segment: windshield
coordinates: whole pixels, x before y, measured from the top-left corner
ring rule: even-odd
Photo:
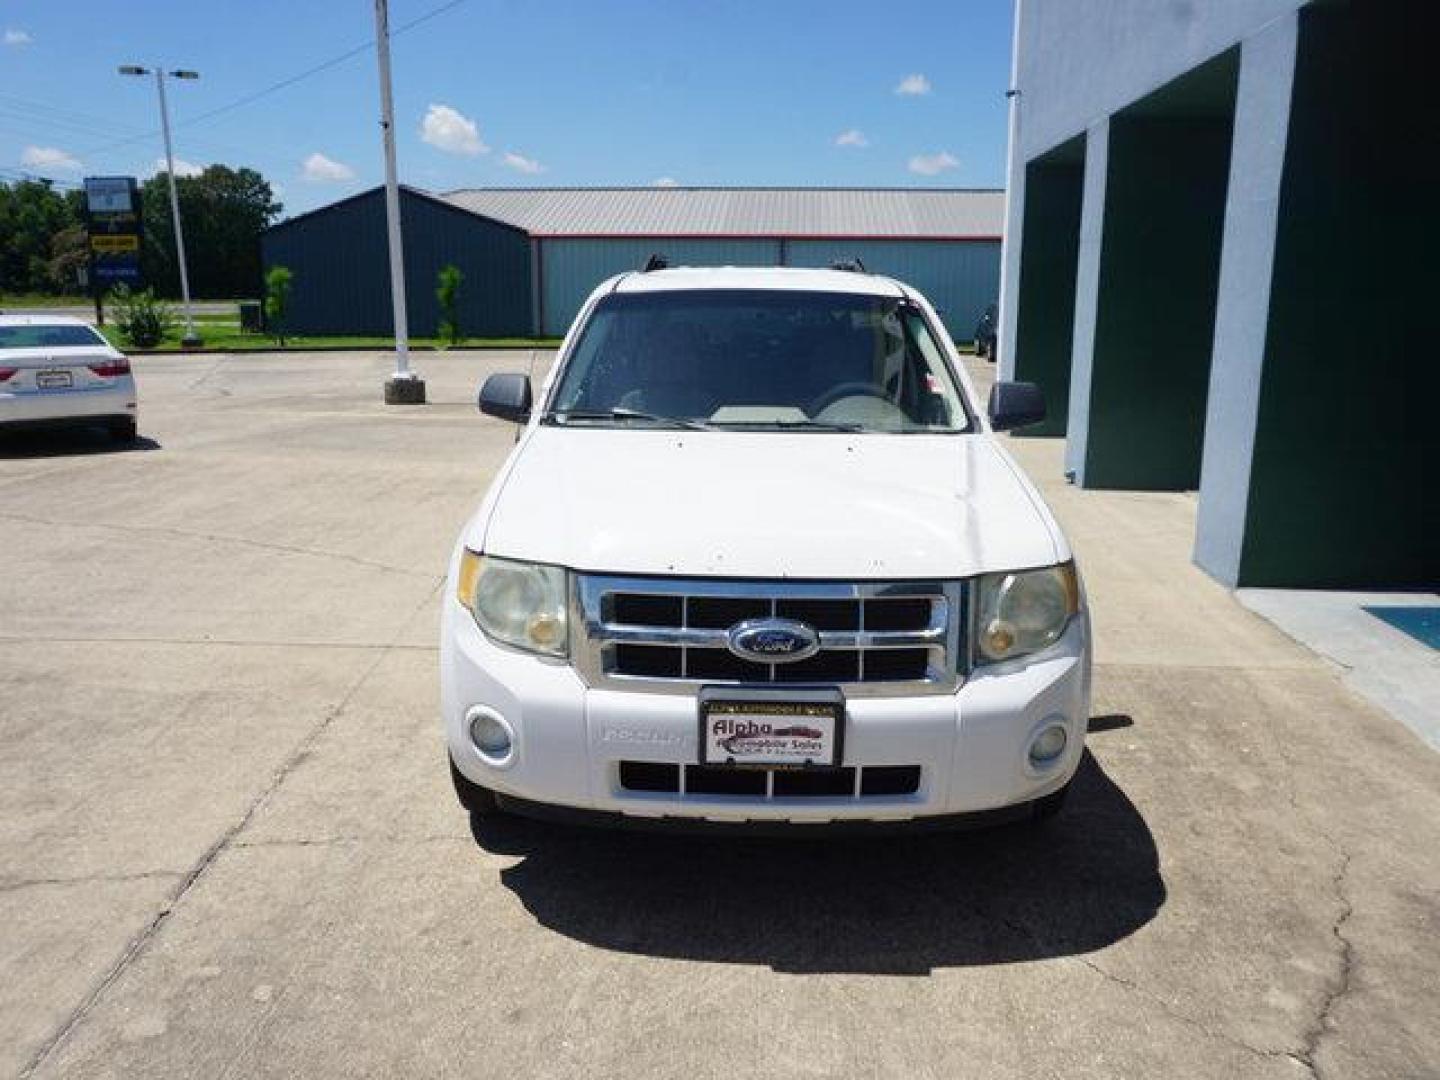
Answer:
[[[87,326],[67,324],[25,324],[19,325],[0,326],[0,348],[11,348],[91,346],[106,343],[97,333]]]
[[[902,299],[858,294],[780,290],[679,290],[609,295],[597,304],[555,390],[545,422],[600,425],[665,424],[759,430],[831,430],[898,433],[967,431],[971,422],[955,379],[919,308]]]

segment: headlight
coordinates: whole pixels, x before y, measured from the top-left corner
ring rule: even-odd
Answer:
[[[457,581],[457,600],[471,612],[482,631],[495,640],[526,651],[563,658],[568,652],[567,580],[564,568],[484,556],[467,549],[463,553]]]
[[[979,578],[977,631],[979,659],[991,661],[1008,660],[1038,651],[1055,642],[1064,631],[1070,618],[1079,611],[1079,585],[1074,563],[1067,563],[1043,569],[988,575]]]

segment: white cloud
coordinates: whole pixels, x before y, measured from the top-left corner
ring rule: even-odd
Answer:
[[[848,129],[834,138],[834,145],[841,147],[865,148],[870,144],[867,138],[859,129]]]
[[[431,103],[428,108],[421,125],[422,140],[444,152],[469,156],[474,156],[488,152],[489,148],[481,139],[475,122],[450,106]]]
[[[910,172],[926,176],[933,176],[947,170],[957,168],[960,164],[959,160],[947,152],[943,151],[937,153],[916,155],[909,158],[908,167]]]
[[[677,180],[669,175],[659,177],[652,182],[652,186],[659,187],[673,187],[677,186]]]
[[[545,171],[546,167],[537,161],[514,152],[506,152],[503,157],[502,162],[505,166],[519,172],[527,174],[536,174]]]
[[[178,158],[175,161],[175,176],[180,177],[190,177],[199,176],[206,167]],[[150,175],[160,174],[166,171],[167,165],[164,158],[156,158]]]
[[[302,167],[302,176],[305,180],[317,183],[344,182],[354,179],[356,173],[350,166],[332,159],[317,151],[305,158]]]
[[[82,167],[80,161],[69,153],[53,147],[25,146],[20,157],[20,163],[23,167],[38,169],[78,170]]]
[[[922,96],[930,94],[932,90],[932,86],[929,80],[922,74],[916,73],[905,76],[895,88],[894,92],[899,95],[910,96]]]
[[[3,40],[5,45],[13,47],[27,45],[32,43],[33,39],[30,34],[23,30],[8,28],[4,32]]]

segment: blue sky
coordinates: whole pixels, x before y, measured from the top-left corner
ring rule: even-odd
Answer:
[[[393,41],[400,179],[430,190],[499,185],[645,185],[660,182],[728,185],[1001,186],[1003,175],[1011,0],[693,2],[689,0],[391,0],[392,29],[444,8]],[[148,175],[161,154],[153,83],[117,75],[121,62],[199,69],[201,81],[169,84],[178,159],[196,166],[214,161],[254,166],[279,187],[288,213],[304,210],[376,184],[382,179],[375,56],[368,49],[283,89],[208,118],[203,115],[322,64],[374,38],[369,0],[148,0],[128,4],[0,0],[0,178],[28,172],[74,183],[86,175]]]

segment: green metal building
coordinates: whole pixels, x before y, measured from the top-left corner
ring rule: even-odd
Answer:
[[[664,254],[673,265],[767,265],[824,266],[838,259],[859,258],[870,271],[895,277],[921,290],[940,310],[953,336],[968,340],[981,313],[998,295],[1003,192],[993,190],[770,188],[526,188],[470,189],[435,195],[404,186],[401,193],[410,333],[419,337],[434,334],[440,316],[434,290],[439,269],[453,263],[465,274],[459,300],[461,328],[467,337],[562,335],[595,285],[611,275],[641,267],[651,254]],[[281,222],[261,238],[264,266],[285,265],[295,274],[289,323],[294,334],[389,334],[391,316],[383,192],[378,188]]]

